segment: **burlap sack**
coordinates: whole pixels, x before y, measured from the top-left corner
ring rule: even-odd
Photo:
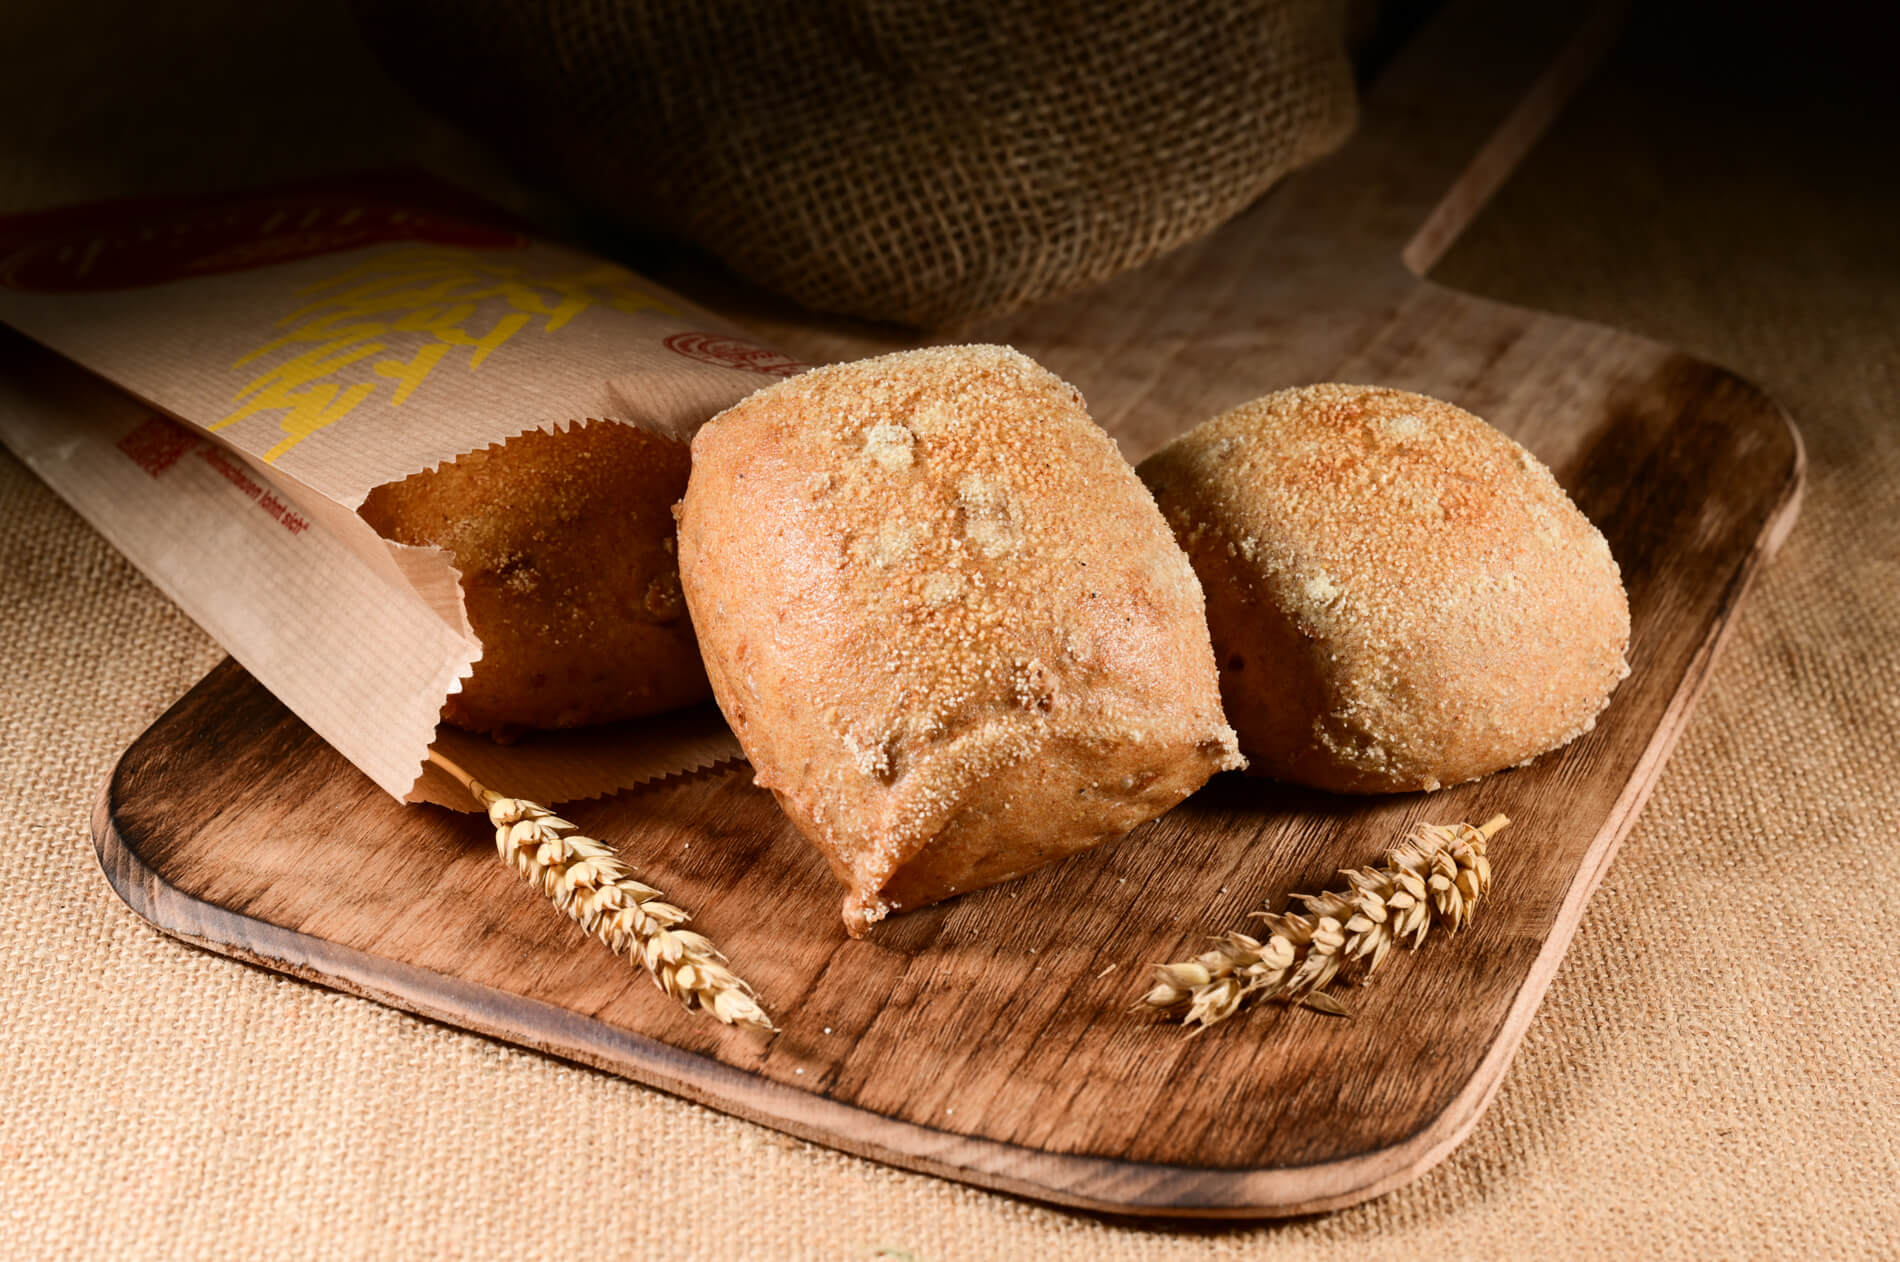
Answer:
[[[1013,3],[1009,0],[837,0],[799,5],[763,0],[678,5],[659,0],[354,0],[364,31],[391,71],[425,103],[611,215],[696,241],[746,278],[816,309],[935,328],[963,323],[1102,280],[1208,231],[1250,203],[1283,174],[1338,145],[1352,124],[1353,95],[1340,0],[1132,0],[1128,3]]]

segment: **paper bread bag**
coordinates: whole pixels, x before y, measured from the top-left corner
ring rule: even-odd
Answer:
[[[533,237],[483,204],[418,175],[319,182],[234,197],[114,203],[0,219],[0,320],[23,336],[0,332],[0,437],[315,731],[392,796],[469,806],[447,778],[422,774],[432,741],[475,774],[511,793],[558,802],[735,757],[738,748],[710,705],[652,719],[532,736],[508,747],[438,724],[442,705],[482,655],[446,552],[384,541],[355,512],[372,489],[527,431],[605,419],[685,440],[713,413],[802,365],[752,343],[690,303],[616,265]]]

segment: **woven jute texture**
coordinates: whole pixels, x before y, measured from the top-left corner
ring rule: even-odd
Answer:
[[[0,456],[0,964],[0,1243],[9,1258],[409,1258],[951,1259],[1892,1258],[1900,1255],[1900,858],[1900,511],[1898,183],[1867,161],[1890,143],[1896,113],[1881,102],[1824,99],[1807,83],[1749,73],[1738,53],[1676,95],[1687,65],[1671,46],[1650,59],[1627,52],[1578,103],[1437,274],[1461,287],[1639,329],[1730,365],[1768,386],[1801,422],[1812,463],[1802,521],[1754,593],[1652,801],[1602,883],[1493,1106],[1465,1145],[1420,1181],[1358,1208],[1292,1223],[1206,1227],[1130,1224],[1063,1212],[834,1154],[615,1079],[193,950],[146,927],[113,898],[95,868],[86,824],[93,797],[122,747],[221,656],[213,645],[11,458]],[[388,157],[420,136],[330,5],[209,0],[152,7],[63,0],[0,15],[0,208],[284,174],[286,166]]]
[[[1284,173],[1335,146],[1352,123],[1353,89],[1343,45],[1344,0],[1135,0],[1123,3],[912,0],[735,1],[701,5],[652,0],[355,0],[365,32],[419,99],[614,216],[667,229],[701,245],[742,276],[815,309],[929,327],[956,325],[1103,279],[1207,232],[1252,201]]]

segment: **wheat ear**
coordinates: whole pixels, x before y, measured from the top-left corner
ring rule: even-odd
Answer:
[[[1305,912],[1253,913],[1267,927],[1266,941],[1237,931],[1222,935],[1211,949],[1192,960],[1155,966],[1151,988],[1137,1005],[1203,1029],[1234,1014],[1249,1001],[1279,999],[1337,1015],[1350,1015],[1346,1006],[1323,988],[1349,974],[1362,982],[1401,940],[1416,949],[1436,922],[1455,932],[1469,922],[1476,903],[1488,893],[1492,876],[1485,844],[1510,821],[1500,813],[1481,825],[1421,825],[1377,867],[1340,870],[1348,889],[1293,896]]]
[[[634,879],[608,846],[578,833],[577,826],[536,803],[494,793],[446,757],[431,750],[429,760],[460,782],[486,811],[496,830],[496,846],[501,858],[572,919],[617,954],[636,956],[662,990],[689,1008],[699,1008],[721,1022],[767,1032],[776,1030],[751,986],[729,969],[724,955],[704,936],[682,926],[689,914],[664,899],[660,892]]]

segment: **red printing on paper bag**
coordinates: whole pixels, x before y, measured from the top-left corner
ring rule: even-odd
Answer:
[[[200,443],[198,436],[185,427],[164,417],[155,415],[147,418],[117,442],[116,447],[151,477],[158,478],[175,465],[180,458]],[[249,475],[242,465],[214,445],[207,445],[201,453],[202,459],[243,494],[295,535],[307,529],[309,523],[285,502]]]
[[[280,523],[293,535],[299,534],[308,528],[308,521],[292,511],[288,505],[248,475],[243,467],[214,446],[207,446],[202,452],[202,458],[223,477]]]
[[[705,332],[682,332],[665,338],[663,344],[670,350],[687,358],[711,364],[779,377],[791,377],[809,369],[812,365],[797,361],[781,353],[732,336]]]
[[[206,275],[246,270],[384,242],[410,241],[479,249],[514,249],[528,242],[501,213],[448,186],[415,174],[397,173],[315,182],[229,196],[129,200],[0,218],[0,286],[35,292],[91,292],[143,287]]]
[[[118,441],[116,447],[149,475],[156,478],[162,475],[199,441],[188,428],[161,416],[150,416]]]

